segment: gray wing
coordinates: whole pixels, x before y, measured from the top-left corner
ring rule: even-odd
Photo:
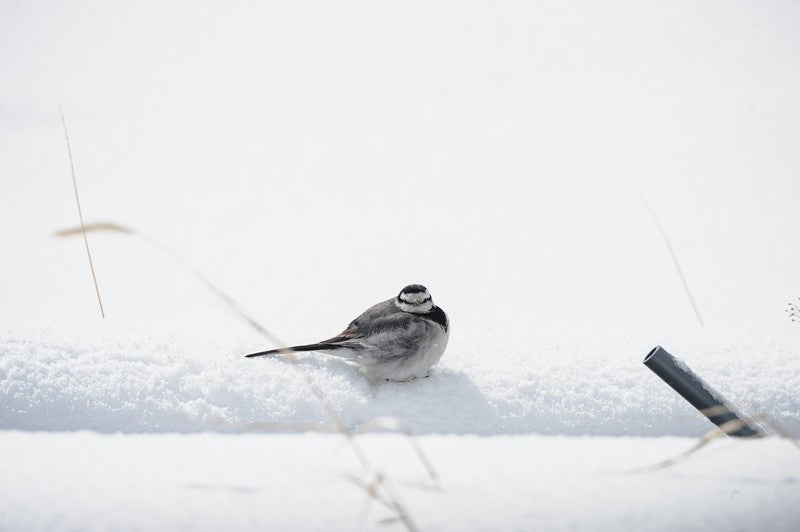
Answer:
[[[415,319],[414,315],[401,311],[394,303],[393,298],[372,306],[351,322],[343,332],[336,336],[320,343],[326,344],[339,343],[357,340],[388,330],[395,330],[399,328],[408,328]]]
[[[314,351],[323,351],[348,358],[352,355],[349,349],[360,353],[364,346],[363,338],[371,338],[368,342],[375,346],[382,346],[381,352],[391,353],[392,349],[401,348],[410,349],[414,344],[414,339],[404,334],[380,335],[381,332],[390,330],[394,332],[402,331],[407,332],[414,328],[414,323],[418,318],[397,308],[392,298],[373,306],[352,321],[344,331],[335,337],[313,344],[274,349],[245,355],[248,358],[293,352]],[[382,336],[379,340],[376,336]]]

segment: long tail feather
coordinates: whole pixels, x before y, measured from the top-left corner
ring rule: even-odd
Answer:
[[[272,355],[293,353],[294,352],[315,351],[322,350],[329,351],[344,347],[344,346],[335,344],[325,343],[317,343],[313,344],[275,349],[246,355],[247,358]]]

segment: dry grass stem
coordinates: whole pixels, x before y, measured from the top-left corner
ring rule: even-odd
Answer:
[[[342,477],[350,482],[365,492],[367,496],[363,505],[360,513],[365,519],[372,503],[377,502],[394,513],[394,509],[391,502],[386,499],[380,492],[379,488],[382,480],[379,475],[374,478],[372,482],[367,482],[355,475],[350,473],[345,473]],[[396,515],[390,519],[399,519]]]
[[[412,431],[395,418],[391,417],[379,417],[357,427],[354,432],[358,433],[371,432],[380,429],[404,434],[419,460],[423,465],[427,473],[431,483],[431,487],[437,490],[441,489],[439,477],[432,463],[416,440]]]
[[[414,532],[419,530],[414,522],[397,497],[391,493],[387,480],[382,474],[376,473],[372,482],[367,482],[351,474],[345,474],[344,477],[355,485],[362,489],[368,495],[368,501],[377,501],[396,515],[380,520],[378,524],[392,524],[398,522],[402,522],[409,532]],[[381,494],[381,487],[383,492],[388,494],[388,497]]]
[[[635,470],[640,472],[655,471],[667,468],[684,461],[709,444],[721,437],[730,434],[748,425],[747,420],[743,419],[736,419],[727,422],[718,427],[711,430],[702,437],[690,448],[680,454],[658,463]]]
[[[103,231],[117,232],[130,234],[132,231],[125,227],[112,223],[102,222],[100,223],[94,223],[86,224],[80,227],[70,228],[65,229],[54,232],[54,236],[60,237],[73,236],[84,232]]]
[[[661,236],[667,248],[677,272],[695,315],[701,327],[705,326],[684,274],[682,270],[673,247],[659,219],[642,194],[637,190],[637,194],[647,210],[658,229]]]
[[[376,469],[341,416],[335,409],[320,388],[313,381],[307,373],[305,380],[312,394],[321,405],[332,424],[322,427],[316,424],[278,423],[249,423],[243,425],[253,429],[274,430],[282,426],[297,430],[308,430],[337,432],[343,436],[365,471],[372,472],[378,481],[373,490],[382,490],[383,494],[374,497],[397,514],[394,519],[403,523],[409,531],[416,531],[417,527],[387,480],[387,476]],[[277,347],[286,348],[287,344],[283,342],[241,307],[235,299],[212,283],[205,274],[184,257],[156,239],[127,227],[111,222],[103,222],[86,225],[82,222],[81,228],[67,228],[54,233],[58,237],[71,236],[89,231],[111,231],[138,237],[168,256],[189,271],[229,309],[233,311],[239,318]],[[413,438],[411,431],[404,430],[434,483],[438,487],[438,478],[429,461]],[[287,349],[282,355],[293,365],[299,364],[299,360],[293,351]],[[391,424],[386,417],[381,423],[387,427]],[[394,426],[401,426],[395,419]]]
[[[62,109],[59,106],[59,111],[64,131],[68,154],[73,185],[75,198],[81,226],[81,231],[84,241],[93,281],[100,310],[102,319],[105,319],[105,315],[102,301],[96,276],[85,226],[79,198],[76,175],[74,168],[73,157],[71,151],[71,147],[66,124]]]
[[[800,451],[800,441],[798,441],[798,437],[786,428],[776,420],[770,416],[763,414],[764,420],[763,422],[780,437],[787,440]]]
[[[745,417],[729,421],[710,431],[703,436],[691,447],[682,453],[658,463],[629,471],[633,473],[651,472],[668,468],[686,460],[713,441],[737,431],[747,426],[756,426],[761,423],[772,429],[775,434],[787,440],[794,446],[800,449],[800,444],[796,436],[782,426],[773,418],[766,414],[759,414],[752,417]],[[766,434],[745,438],[749,440],[758,439],[766,436]],[[723,407],[718,413],[728,413],[728,408]],[[715,407],[707,411],[714,411],[721,407]]]
[[[727,404],[721,404],[708,408],[699,410],[699,412],[708,418],[729,414],[739,417],[738,412],[743,411],[738,408],[733,408]],[[739,418],[744,420],[745,425],[736,428],[731,432],[735,432],[741,428],[749,428],[758,434],[750,437],[752,438],[763,437],[767,435],[762,428],[754,422],[757,419],[767,418],[765,414],[762,414],[753,418]],[[721,426],[726,426],[726,423]]]
[[[187,270],[223,303],[225,307],[232,311],[242,320],[257,331],[269,341],[277,345],[282,345],[280,339],[269,331],[239,305],[234,299],[211,282],[203,273],[184,257],[155,238],[122,225],[111,222],[98,222],[60,230],[54,232],[54,236],[61,237],[68,237],[83,233],[108,231],[137,237],[167,256]]]
[[[427,474],[430,484],[423,487],[441,490],[439,477],[431,461],[416,440],[414,433],[394,417],[380,417],[358,426],[350,432],[357,435],[383,430],[401,434],[407,437],[407,441],[423,466]],[[234,423],[221,418],[216,424],[220,426],[231,427],[246,431],[271,432],[285,432],[289,431],[327,433],[341,433],[340,429],[332,424],[297,422],[246,422]]]

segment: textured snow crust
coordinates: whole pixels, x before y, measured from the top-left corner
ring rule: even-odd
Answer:
[[[127,323],[110,323],[52,327],[0,326],[0,428],[30,430],[94,430],[102,432],[231,432],[261,429],[290,431],[328,424],[328,417],[309,387],[313,385],[353,428],[380,416],[394,416],[414,432],[424,434],[551,434],[574,435],[698,436],[712,426],[641,363],[646,353],[664,337],[672,339],[665,347],[679,358],[746,414],[768,413],[790,430],[800,431],[800,379],[794,330],[770,332],[648,331],[457,331],[443,359],[429,378],[407,383],[370,384],[350,365],[331,356],[303,354],[297,366],[280,357],[245,360],[244,354],[265,347],[265,342],[252,332],[235,326],[215,329],[177,326],[171,330]]]

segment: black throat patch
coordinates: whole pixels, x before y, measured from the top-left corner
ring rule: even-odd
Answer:
[[[442,309],[435,305],[430,311],[420,315],[436,323],[442,327],[446,332],[448,329],[448,321],[447,317],[445,313]]]

